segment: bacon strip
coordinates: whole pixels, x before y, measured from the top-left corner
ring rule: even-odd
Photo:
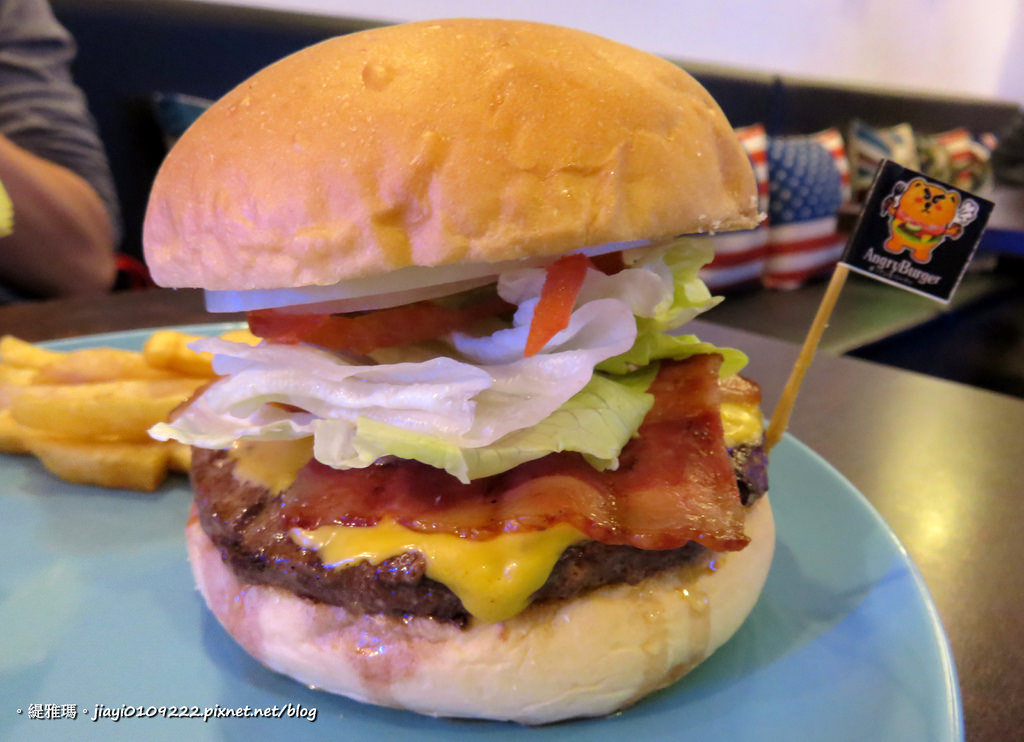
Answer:
[[[618,471],[596,472],[578,453],[555,453],[504,473],[463,485],[444,471],[408,460],[340,472],[311,461],[284,495],[284,518],[292,525],[310,529],[326,524],[371,525],[388,515],[412,530],[453,533],[470,538],[485,538],[504,532],[541,529],[560,523],[569,523],[593,539],[608,544],[626,544],[645,549],[673,549],[693,540],[716,550],[739,550],[749,541],[743,530],[744,515],[735,476],[724,442],[719,407],[718,356],[700,355],[682,362],[665,363],[651,390],[657,401],[637,436],[623,450]]]
[[[760,406],[761,401],[761,390],[759,385],[743,376],[735,375],[719,380],[721,394],[721,403],[731,402],[736,404]]]

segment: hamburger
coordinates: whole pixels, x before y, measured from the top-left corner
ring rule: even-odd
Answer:
[[[225,629],[258,661],[300,682],[367,702],[435,715],[539,723],[611,713],[678,679],[722,645],[743,623],[763,587],[774,545],[757,385],[739,375],[746,357],[679,330],[687,321],[715,303],[697,273],[713,254],[705,234],[757,225],[752,168],[721,110],[694,78],[667,61],[594,35],[544,24],[496,20],[447,20],[385,27],[324,41],[263,69],[212,105],[173,147],[155,179],[144,227],[145,258],[157,284],[202,288],[211,311],[247,311],[253,342],[206,338],[194,347],[213,354],[219,378],[151,435],[191,444],[194,505],[186,527],[188,554],[200,592]]]

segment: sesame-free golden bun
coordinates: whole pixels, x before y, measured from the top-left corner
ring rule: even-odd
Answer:
[[[248,653],[268,667],[308,685],[365,702],[437,716],[489,719],[535,724],[608,714],[629,706],[689,672],[734,635],[753,608],[766,581],[775,545],[775,525],[767,496],[749,508],[746,529],[752,540],[744,550],[717,555],[714,569],[685,567],[666,570],[637,583],[607,586],[568,600],[534,605],[506,622],[488,624],[474,620],[465,628],[430,618],[353,614],[340,607],[315,602],[278,587],[243,583],[235,576],[194,516],[185,529],[189,558],[201,595],[224,628]]]
[[[757,223],[755,182],[749,162],[719,106],[691,76],[667,60],[585,32],[532,22],[460,19],[383,27],[323,41],[265,68],[220,99],[189,128],[167,156],[154,183],[144,228],[145,256],[157,284],[230,291],[321,286],[388,273],[404,267],[487,263],[558,254],[585,247],[751,227]]]

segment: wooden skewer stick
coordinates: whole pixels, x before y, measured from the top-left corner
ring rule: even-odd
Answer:
[[[849,274],[849,268],[843,263],[837,264],[793,368],[773,413],[765,438],[765,447],[768,452],[778,443],[786,429],[798,394],[807,371],[811,364],[823,334],[827,326],[836,302]]]

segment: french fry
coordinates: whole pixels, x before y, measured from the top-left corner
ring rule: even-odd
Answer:
[[[191,350],[187,345],[200,337],[173,330],[158,330],[146,342],[142,352],[145,359],[150,366],[196,377],[215,378],[212,366],[212,355]]]
[[[38,373],[37,369],[7,365],[0,363],[0,408],[7,408],[21,388],[33,383]]]
[[[88,348],[64,352],[52,350],[9,336],[0,337],[0,453],[35,455],[53,475],[70,482],[143,491],[154,491],[170,472],[188,472],[191,465],[191,447],[174,441],[160,442],[148,438],[149,427],[168,418],[173,409],[190,398],[198,388],[214,378],[210,355],[188,349],[188,344],[199,337],[171,330],[154,331],[141,352],[109,348]],[[223,334],[224,339],[255,344],[261,340],[244,329]]]
[[[152,367],[169,370],[181,374],[209,378],[216,378],[212,365],[212,354],[193,350],[187,346],[201,337],[174,330],[158,330],[146,341],[142,353],[147,363]],[[260,342],[259,338],[246,329],[239,329],[226,332],[221,337],[226,340],[256,345]]]
[[[168,448],[168,470],[181,473],[188,473],[191,469],[191,446],[174,441],[167,441],[164,445]]]
[[[9,409],[0,409],[0,452],[12,454],[24,454],[29,453],[28,440],[38,433],[32,429],[15,421]]]
[[[80,384],[135,379],[158,379],[175,378],[176,374],[169,370],[156,368],[149,364],[141,353],[112,348],[89,348],[66,353],[35,370],[34,384]]]
[[[38,374],[38,369],[34,368],[10,365],[0,363],[0,385],[7,385],[22,386],[30,384],[34,382]]]
[[[125,441],[144,441],[148,439],[147,430],[153,425],[166,419],[172,410],[190,397],[202,380],[188,378],[159,380],[133,380],[74,385],[33,385],[22,388],[10,403],[12,418],[18,423],[52,434],[87,440],[103,439]]]
[[[0,362],[6,365],[24,368],[40,368],[60,358],[62,354],[59,352],[43,348],[10,335],[0,336]]]
[[[32,439],[28,444],[29,451],[38,458],[46,469],[63,480],[75,483],[152,492],[164,481],[168,472],[169,447],[160,442],[154,441],[132,443],[126,442],[99,442],[75,440],[69,438],[41,436]]]
[[[249,330],[244,328],[224,332],[220,337],[225,340],[233,342],[245,343],[254,346],[262,342],[261,338],[255,335]]]

